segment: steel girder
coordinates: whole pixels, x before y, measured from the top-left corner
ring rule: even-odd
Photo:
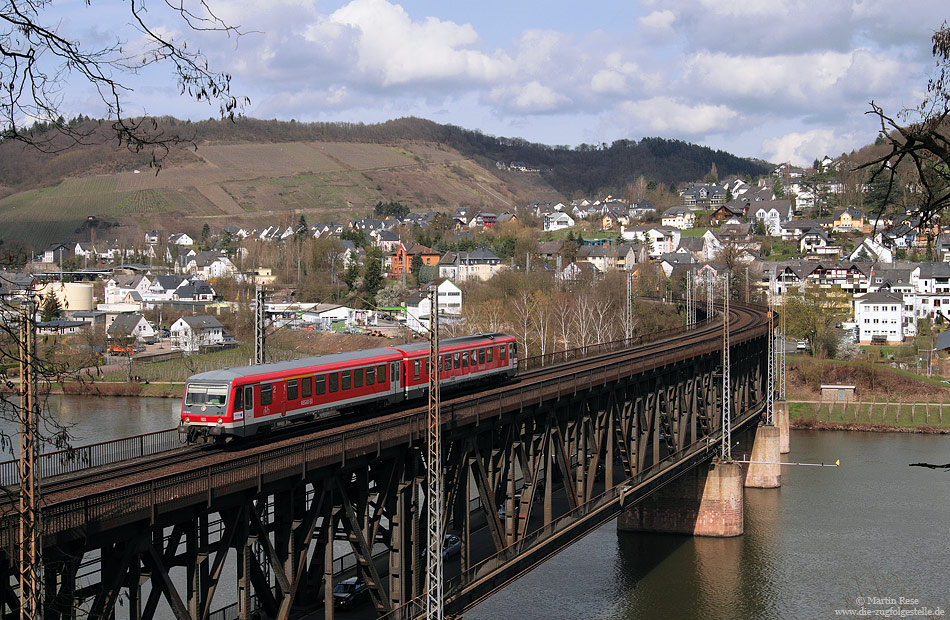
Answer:
[[[358,575],[368,586],[370,599],[381,615],[398,608],[402,618],[415,615],[413,601],[422,594],[424,571],[425,470],[421,444],[402,446],[345,462],[345,466],[300,473],[294,477],[262,482],[256,492],[216,497],[204,506],[163,514],[160,520],[82,536],[44,552],[44,614],[47,620],[70,620],[77,616],[152,620],[161,605],[178,619],[209,620],[213,611],[229,606],[228,616],[243,620],[255,614],[286,620],[292,611],[320,608],[324,597],[343,576]],[[604,384],[594,385],[554,400],[468,425],[443,429],[444,531],[456,531],[462,542],[459,558],[446,564],[461,575],[454,588],[474,583],[478,563],[491,556],[508,553],[528,538],[553,535],[556,520],[579,510],[624,482],[682,455],[718,432],[721,422],[721,356],[715,352]],[[756,339],[734,345],[731,371],[736,413],[746,412],[764,397],[764,346]],[[0,601],[5,618],[16,616],[16,569],[6,560],[0,566]],[[450,611],[463,611],[472,601],[457,599]],[[324,605],[324,616],[333,618],[333,605]],[[225,583],[226,574],[234,574],[234,583]]]

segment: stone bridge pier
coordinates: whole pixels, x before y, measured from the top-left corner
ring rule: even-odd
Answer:
[[[716,457],[706,466],[694,468],[684,473],[636,504],[622,512],[618,518],[618,530],[628,532],[653,532],[715,537],[732,537],[744,534],[744,488],[774,489],[781,487],[781,451],[783,440],[787,451],[788,441],[788,423],[787,406],[783,405],[785,433],[782,433],[782,416],[776,403],[776,425],[761,424],[734,436],[733,461],[723,461]]]

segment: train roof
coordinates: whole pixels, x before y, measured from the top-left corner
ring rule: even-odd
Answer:
[[[273,373],[283,373],[312,366],[325,365],[374,358],[386,358],[394,361],[402,357],[389,348],[376,348],[343,353],[303,358],[286,361],[268,363],[260,365],[248,366],[208,371],[191,376],[187,382],[216,382],[229,381],[243,377],[265,375]]]
[[[480,343],[484,344],[485,340],[494,340],[500,338],[510,338],[509,334],[499,333],[487,333],[481,334],[451,338],[439,339],[440,349],[456,346],[474,345]],[[407,353],[416,352],[422,350],[428,351],[429,347],[428,341],[419,343],[402,345],[393,345],[388,348]]]

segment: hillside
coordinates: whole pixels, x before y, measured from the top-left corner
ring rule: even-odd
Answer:
[[[107,235],[137,241],[142,230],[153,228],[197,232],[204,223],[255,225],[290,222],[303,213],[310,222],[365,216],[376,201],[398,200],[417,210],[447,210],[462,207],[497,211],[538,199],[564,199],[577,195],[621,194],[624,187],[639,177],[668,184],[702,178],[714,163],[720,174],[761,175],[767,168],[762,164],[703,147],[655,138],[573,149],[535,144],[518,139],[496,138],[473,131],[411,118],[373,125],[338,123],[303,123],[254,120],[185,122],[163,117],[159,130],[193,136],[196,148],[172,148],[159,174],[148,167],[151,153],[132,153],[103,139],[52,154],[42,153],[18,143],[0,143],[0,186],[5,196],[0,202],[0,240],[24,242],[39,248],[56,241],[89,239],[80,227],[90,215],[117,224]],[[494,162],[522,161],[541,172],[532,174],[498,170]],[[103,138],[105,130],[92,123],[89,130]]]

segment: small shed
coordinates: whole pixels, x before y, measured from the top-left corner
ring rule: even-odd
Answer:
[[[824,384],[820,386],[821,401],[840,402],[850,402],[854,400],[855,385]]]

